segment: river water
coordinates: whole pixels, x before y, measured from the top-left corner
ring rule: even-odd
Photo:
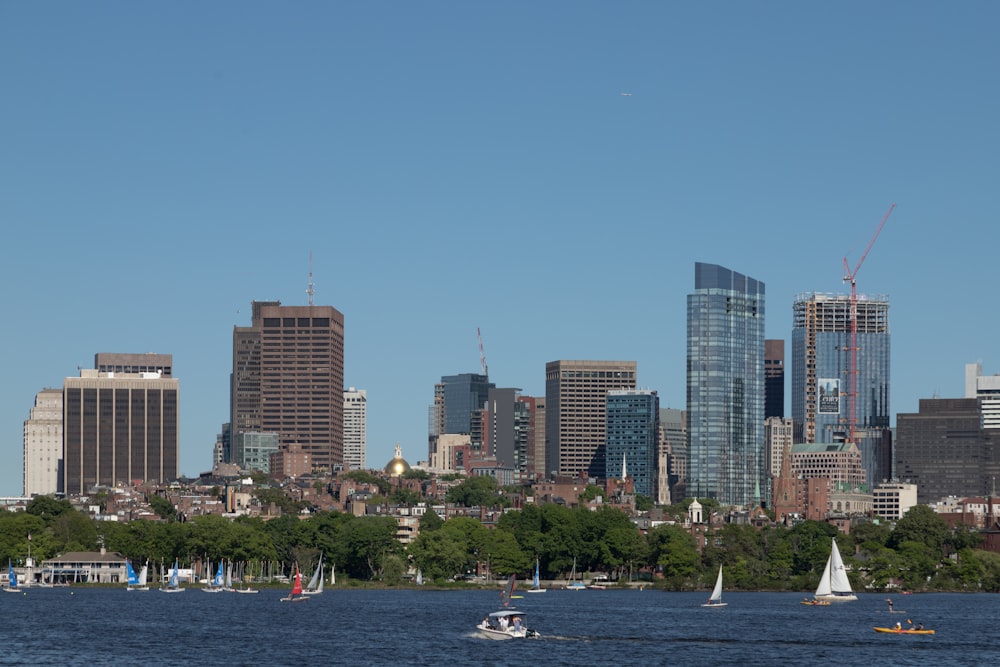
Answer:
[[[923,594],[894,597],[896,614],[889,614],[884,595],[861,595],[859,601],[824,607],[801,606],[802,593],[725,593],[726,608],[700,608],[708,594],[629,590],[547,591],[513,600],[542,639],[495,642],[475,637],[473,627],[499,604],[499,591],[369,590],[330,589],[300,605],[278,602],[286,591],[266,590],[256,595],[206,594],[195,588],[173,596],[156,591],[127,592],[122,589],[53,588],[28,590],[25,594],[0,594],[0,665],[208,665],[212,667],[254,665],[543,665],[547,667],[590,665],[858,665],[984,665],[996,662],[1000,594]],[[933,636],[897,636],[874,633],[872,626],[889,626],[908,618],[938,632]]]

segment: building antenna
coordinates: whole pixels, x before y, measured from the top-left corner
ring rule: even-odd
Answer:
[[[308,296],[308,305],[313,307],[313,296],[315,292],[314,287],[312,267],[312,253],[310,250],[309,257],[309,274],[308,284],[306,292]]]
[[[477,334],[480,357],[481,367],[483,375],[488,378],[488,368],[486,362],[482,338],[481,333],[479,327],[477,327]]]

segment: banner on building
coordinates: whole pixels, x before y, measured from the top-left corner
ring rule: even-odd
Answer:
[[[818,379],[818,414],[840,414],[840,379]]]

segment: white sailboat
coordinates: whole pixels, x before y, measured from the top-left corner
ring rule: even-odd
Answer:
[[[171,574],[166,587],[163,587],[158,590],[167,593],[175,593],[184,592],[186,589],[179,586],[179,565],[177,560],[175,558],[175,563],[171,572]]]
[[[814,599],[821,602],[837,602],[854,601],[858,598],[853,592],[835,538],[832,538],[832,544],[831,553],[827,561],[818,586],[814,595]]]
[[[304,595],[315,595],[322,594],[324,586],[323,572],[324,570],[323,560],[321,555],[316,568],[311,578],[303,592]]]
[[[211,581],[210,581],[208,586],[202,589],[206,592],[211,593],[216,593],[223,592],[224,588],[224,563],[220,560],[216,573]]]
[[[723,583],[722,570],[722,566],[720,565],[717,579],[713,590],[707,603],[700,605],[704,607],[722,607],[727,606],[728,603],[722,602],[722,589]]]
[[[139,574],[135,572],[130,562],[126,560],[127,570],[127,591],[148,591],[147,578],[148,566],[144,565]]]
[[[536,557],[536,565],[533,578],[532,587],[526,590],[527,593],[543,593],[547,590],[540,587],[539,568],[539,562]]]
[[[576,591],[581,590],[586,590],[584,583],[576,580],[576,558],[574,557],[572,569],[571,574],[571,583],[564,587],[568,590],[572,590]]]

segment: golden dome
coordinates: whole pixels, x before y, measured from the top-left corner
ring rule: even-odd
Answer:
[[[395,447],[395,454],[392,460],[387,463],[384,469],[385,473],[394,476],[400,476],[409,470],[410,470],[410,466],[406,460],[401,456],[401,446],[397,443]]]

